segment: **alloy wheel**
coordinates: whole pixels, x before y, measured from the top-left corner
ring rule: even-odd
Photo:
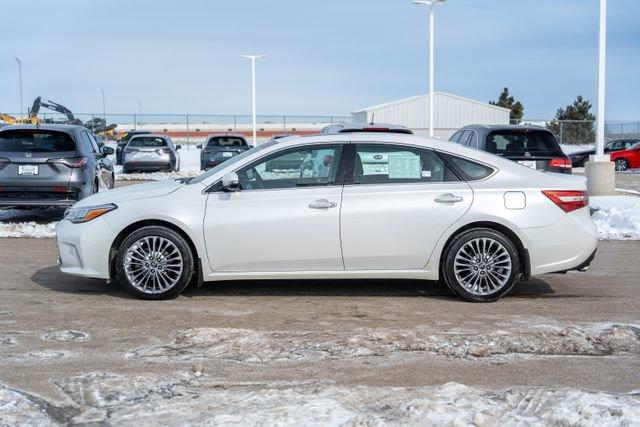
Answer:
[[[502,288],[508,283],[512,270],[511,256],[507,250],[501,243],[494,239],[486,237],[471,239],[461,247],[455,255],[454,266],[455,277],[460,285],[473,295],[481,296],[490,294]]]
[[[178,283],[181,277],[183,269],[183,258],[177,246],[169,239],[159,236],[145,236],[136,241],[127,248],[123,263],[124,270],[131,284],[137,289],[146,294],[156,294],[168,291]]]

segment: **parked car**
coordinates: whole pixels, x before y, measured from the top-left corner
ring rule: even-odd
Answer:
[[[640,143],[640,139],[620,139],[616,140],[613,140],[606,144],[604,150],[605,153],[611,153],[617,151],[626,150],[630,148],[638,143]],[[588,161],[590,155],[595,155],[595,149],[590,150],[586,150],[574,152],[568,155],[572,162],[573,167],[584,167],[586,161]]]
[[[322,129],[320,133],[324,135],[333,134],[346,133],[365,132],[405,134],[413,134],[413,132],[408,128],[402,125],[389,124],[357,123],[352,123],[344,124],[340,123],[327,126]]]
[[[179,171],[180,167],[180,158],[177,150],[181,149],[181,145],[175,145],[169,136],[150,134],[148,135],[136,135],[131,138],[123,151],[122,165],[124,173],[129,173],[135,171]]]
[[[545,128],[538,126],[506,125],[468,125],[453,134],[450,141],[464,146],[481,150],[515,161],[531,168],[546,171],[562,173],[572,173],[571,161],[561,148],[553,134]]]
[[[238,155],[193,179],[165,181],[136,185],[99,194],[78,202],[56,226],[61,271],[71,274],[118,281],[131,293],[146,300],[176,297],[191,282],[268,279],[405,278],[444,281],[458,296],[471,301],[493,301],[509,292],[518,277],[585,269],[594,257],[597,244],[596,230],[589,212],[585,177],[542,173],[491,154],[450,143],[408,135],[377,133],[345,133],[269,141]],[[311,173],[274,174],[266,171],[266,162],[293,154],[322,160]]]
[[[611,154],[611,160],[614,162],[616,171],[624,171],[628,169],[634,168],[640,168],[640,142],[639,142],[627,149],[613,152]]]
[[[12,125],[0,129],[0,207],[54,207],[65,208],[88,196],[98,192],[100,187],[113,188],[115,179],[112,163],[107,156],[115,151],[109,147],[99,148],[93,134],[83,126],[42,124],[40,125]]]
[[[225,133],[221,134],[214,134],[208,136],[204,144],[197,145],[197,148],[201,148],[200,163],[200,169],[205,170],[218,165],[238,154],[242,153],[250,148],[245,138],[238,134]]]
[[[128,143],[131,138],[137,135],[148,135],[152,133],[149,131],[126,131],[122,136],[117,142],[116,151],[116,165],[122,165],[122,153],[124,149]]]

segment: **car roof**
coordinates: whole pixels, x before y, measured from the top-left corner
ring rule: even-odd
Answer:
[[[502,125],[496,124],[492,125],[476,124],[472,124],[470,125],[466,125],[459,130],[475,129],[476,130],[481,129],[489,131],[512,130],[521,130],[525,131],[534,130],[541,130],[549,132],[549,130],[541,126],[537,125]]]
[[[129,140],[138,139],[151,137],[156,138],[161,138],[165,140],[169,139],[170,137],[166,135],[149,133],[147,134],[140,134],[132,136],[133,137]]]
[[[356,132],[365,132],[368,130],[381,133],[387,132],[391,133],[412,134],[413,132],[407,127],[402,125],[382,123],[340,123],[329,125],[322,129],[322,133],[329,134]]]
[[[208,139],[215,137],[235,137],[245,139],[244,135],[238,133],[228,132],[220,132],[218,133],[209,134],[208,133],[207,138]]]
[[[83,130],[89,131],[89,129],[83,126],[78,125],[62,124],[39,124],[35,125],[29,124],[16,124],[3,127],[0,131],[15,130],[47,130],[67,132],[67,133],[76,132]]]

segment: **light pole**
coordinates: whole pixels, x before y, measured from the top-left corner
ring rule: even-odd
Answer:
[[[425,5],[429,7],[429,137],[434,138],[434,120],[435,116],[434,105],[434,28],[435,24],[434,15],[434,6],[442,4],[446,0],[413,0],[412,3],[420,5]]]
[[[252,115],[253,137],[253,146],[256,146],[256,78],[255,65],[256,59],[264,58],[267,55],[242,55],[242,57],[246,58],[251,60],[252,78]]]
[[[19,81],[20,101],[20,113],[23,118],[24,118],[23,102],[23,98],[22,77],[22,64],[21,60],[17,57],[15,57],[15,59],[17,63],[19,74]]]
[[[106,106],[105,97],[105,93],[104,89],[101,89],[102,97],[102,101],[103,117],[104,120],[106,125]]]
[[[606,56],[606,30],[607,0],[600,0],[599,25],[599,46],[598,69],[598,90],[597,113],[596,136],[596,154],[591,156],[589,160],[585,165],[585,171],[587,178],[587,186],[591,195],[605,195],[614,194],[615,182],[615,165],[610,160],[610,156],[604,154],[605,120]]]
[[[139,109],[139,113],[138,124],[140,125],[142,124],[141,119],[142,121],[142,101],[140,100],[138,100]]]

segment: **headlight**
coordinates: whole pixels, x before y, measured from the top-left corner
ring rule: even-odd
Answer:
[[[72,207],[66,210],[65,214],[64,219],[71,221],[73,223],[83,223],[89,221],[105,214],[117,208],[116,204],[104,204],[104,205],[84,207]]]

